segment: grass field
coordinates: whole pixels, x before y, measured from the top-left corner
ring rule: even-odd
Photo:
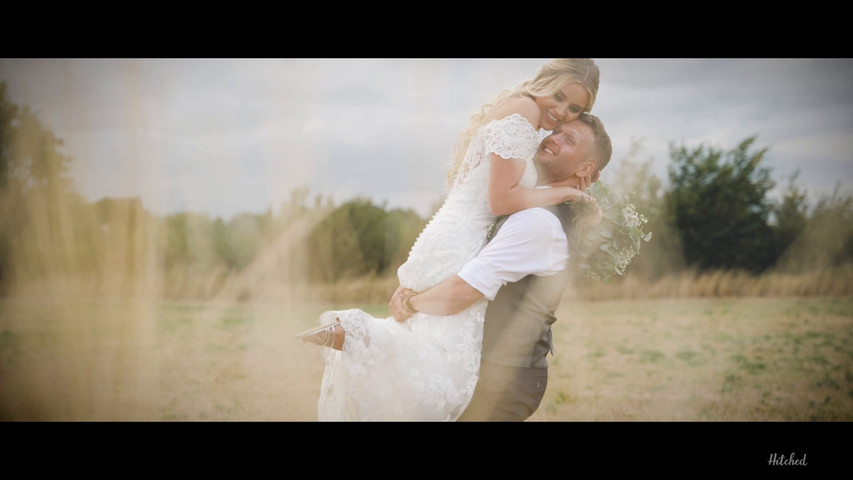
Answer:
[[[246,305],[203,303],[160,303],[21,298],[0,300],[0,421],[313,421],[322,370],[320,348],[293,340],[295,332],[316,324],[317,315],[332,305],[259,303]],[[757,297],[753,298],[686,298],[659,300],[564,301],[555,330],[556,347],[546,397],[531,421],[853,421],[853,297]],[[371,307],[374,314],[386,314],[384,307]]]

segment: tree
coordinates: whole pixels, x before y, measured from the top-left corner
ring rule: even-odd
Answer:
[[[355,199],[345,203],[332,211],[328,216],[321,221],[308,237],[305,244],[312,266],[308,273],[309,277],[315,280],[332,281],[364,275],[377,274],[385,274],[400,265],[424,224],[423,220],[411,210],[393,210],[389,212],[384,206],[378,206],[365,199]]]
[[[7,87],[5,82],[0,82],[0,190],[5,191],[9,190],[13,168],[12,146],[14,135],[14,127],[18,114],[19,107],[13,104],[8,101],[6,91]]]
[[[649,219],[644,231],[653,233],[651,241],[643,245],[642,250],[632,261],[629,269],[630,275],[651,279],[658,279],[673,271],[683,268],[683,261],[679,239],[673,224],[666,215],[665,202],[666,192],[662,181],[651,172],[653,158],[643,160],[637,159],[643,149],[642,142],[634,140],[628,154],[613,165],[606,168],[602,173],[601,183],[611,186],[612,190],[625,194],[636,207],[637,211]]]
[[[7,100],[6,95],[6,85],[4,81],[0,85],[0,286],[8,282],[9,272],[11,267],[12,249],[10,234],[15,230],[15,220],[12,216],[16,205],[12,204],[21,196],[11,183],[12,169],[12,155],[11,150],[13,135],[13,123],[17,115],[18,107]]]
[[[774,253],[776,257],[780,258],[793,242],[803,233],[808,220],[806,195],[804,191],[797,187],[796,181],[799,175],[799,170],[790,177],[781,201],[773,207],[773,221],[772,226],[775,240]]]
[[[213,246],[218,258],[229,270],[236,271],[245,267],[254,259],[264,242],[270,235],[267,231],[270,227],[270,214],[266,215],[240,214],[226,223],[220,218],[216,218],[211,227],[211,234]]]
[[[216,267],[219,261],[217,249],[214,224],[207,215],[191,213],[180,213],[167,216],[161,222],[159,250],[162,263],[167,272],[175,269],[203,275],[212,272]]]
[[[692,148],[671,146],[671,164],[669,169],[670,189],[667,198],[668,212],[678,230],[686,264],[701,270],[716,269],[742,269],[757,273],[771,266],[775,260],[773,232],[768,223],[772,207],[767,198],[768,191],[774,187],[767,168],[760,166],[768,148],[752,151],[756,137],[749,137],[728,153],[706,146]]]
[[[82,200],[73,192],[71,180],[66,174],[71,158],[58,151],[63,142],[41,123],[36,113],[26,107],[17,106],[8,101],[6,82],[0,82],[0,282],[7,283],[11,281],[10,275],[40,276],[53,271],[67,271],[79,268],[74,252],[80,239],[70,218]]]
[[[819,198],[810,216],[801,219],[796,215],[800,212],[793,213],[794,220],[788,222],[795,224],[798,230],[781,256],[779,266],[780,271],[799,272],[807,271],[816,272],[853,263],[853,196],[842,194],[840,185],[836,185],[835,191]]]

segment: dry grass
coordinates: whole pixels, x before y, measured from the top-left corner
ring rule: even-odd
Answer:
[[[853,296],[853,265],[845,265],[824,270],[800,273],[771,272],[763,275],[752,275],[742,271],[722,271],[699,273],[689,271],[671,274],[655,281],[648,280],[642,277],[629,275],[611,284],[577,280],[575,287],[568,292],[570,298],[589,300],[624,299],[652,299],[710,297],[800,297]]]
[[[176,304],[160,305],[123,301],[66,301],[59,303],[20,299],[3,301],[0,353],[0,374],[4,380],[0,398],[0,414],[3,420],[48,421],[197,421],[312,420],[322,367],[318,350],[293,340],[293,334],[308,325],[318,311],[277,305],[234,306],[222,304]]]
[[[755,297],[726,299],[717,298],[587,302],[565,302],[555,332],[557,355],[553,360],[549,386],[543,404],[531,420],[610,421],[853,421],[853,300],[834,298]]]
[[[313,325],[319,313],[333,304],[293,301],[276,303],[170,302],[131,300],[90,300],[77,296],[18,296],[0,301],[0,419],[15,421],[116,421],[313,421],[322,367],[319,348],[293,340],[293,333]],[[851,421],[853,417],[853,308],[852,298],[755,297],[751,298],[703,298],[589,301],[565,300],[555,329],[557,350],[545,399],[532,421]],[[381,303],[371,309],[377,314],[386,313]]]

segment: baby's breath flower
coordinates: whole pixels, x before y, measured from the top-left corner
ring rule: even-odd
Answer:
[[[601,221],[593,224],[583,221],[584,216],[589,215],[591,205],[584,202],[578,206],[576,221],[572,228],[573,237],[571,254],[575,265],[584,276],[606,282],[612,281],[615,277],[624,275],[633,258],[639,253],[641,242],[650,240],[652,232],[644,232],[643,228],[648,219],[636,210],[636,207],[625,198],[615,194],[599,181],[589,189],[588,193],[596,199],[597,207],[601,209]]]
[[[622,210],[623,221],[626,227],[631,228],[636,228],[640,227],[647,222],[647,219],[642,215],[637,212],[635,206],[629,203],[630,204],[626,204]]]

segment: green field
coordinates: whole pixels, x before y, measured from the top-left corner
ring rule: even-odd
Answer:
[[[320,348],[293,340],[293,333],[316,324],[317,315],[331,305],[262,304],[158,303],[115,301],[51,301],[21,298],[0,300],[0,421],[314,421],[322,364]],[[564,302],[555,329],[555,350],[546,398],[532,421],[853,421],[853,298],[756,297]],[[383,307],[372,307],[372,313],[387,314]]]

